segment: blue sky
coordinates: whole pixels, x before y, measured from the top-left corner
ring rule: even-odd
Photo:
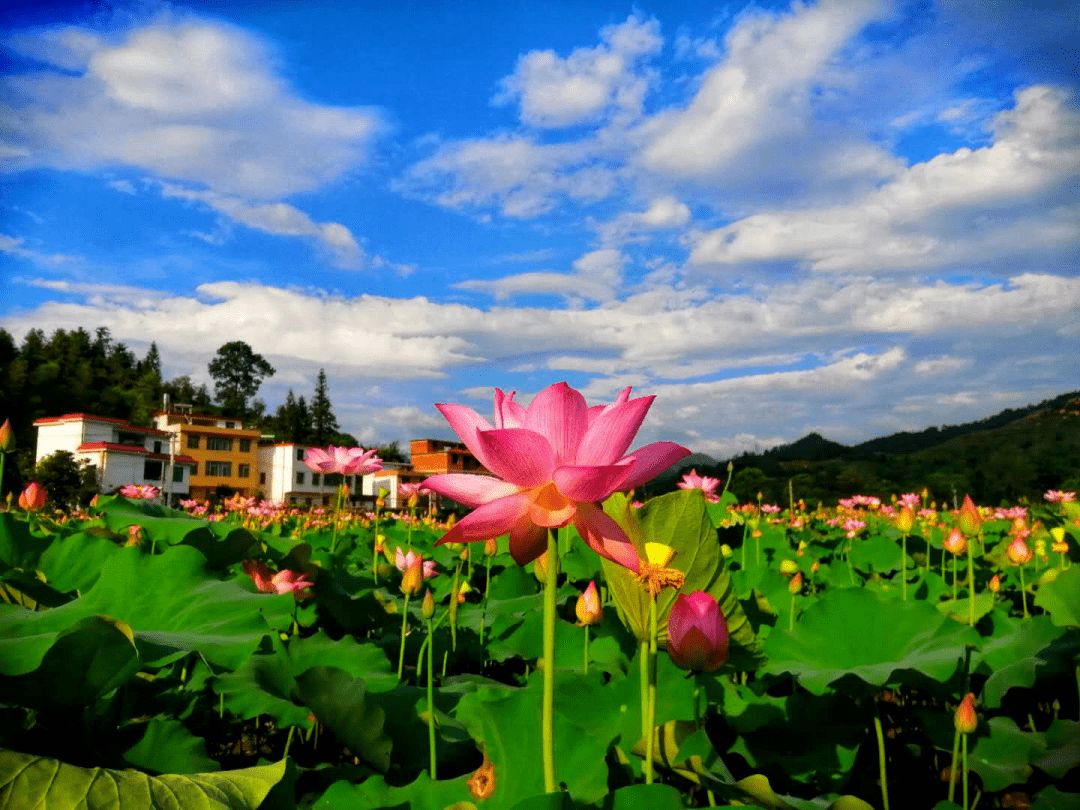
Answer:
[[[0,324],[20,340],[27,330],[105,326],[139,354],[156,340],[167,375],[209,381],[205,365],[220,344],[245,339],[278,369],[259,394],[273,411],[289,388],[310,396],[319,367],[325,367],[338,420],[364,444],[450,434],[433,402],[461,402],[489,412],[493,387],[519,391],[519,400],[564,379],[598,404],[626,387],[658,396],[640,438],[675,440],[718,457],[797,439],[812,430],[848,444],[899,430],[966,421],[1080,387],[1080,203],[1080,4],[954,2],[682,3],[221,2],[5,3],[0,14]]]

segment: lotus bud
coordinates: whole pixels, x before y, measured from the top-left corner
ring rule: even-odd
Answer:
[[[484,553],[488,558],[492,558],[498,554],[498,548],[496,538],[492,537],[485,540]]]
[[[427,589],[422,604],[421,615],[426,620],[430,620],[433,616],[435,612],[435,604],[433,596],[429,588]]]
[[[901,509],[896,519],[896,526],[899,531],[905,535],[911,532],[915,521],[915,514],[911,506],[905,505]]]
[[[1023,565],[1031,561],[1033,555],[1030,549],[1024,541],[1023,537],[1017,536],[1009,545],[1006,550],[1006,555],[1010,562],[1016,565]]]
[[[798,594],[801,590],[803,582],[802,572],[797,572],[791,579],[788,584],[788,589],[790,594],[794,595]]]
[[[579,625],[584,626],[595,624],[602,620],[603,611],[594,579],[579,597],[575,606],[575,610]]]
[[[401,590],[403,594],[410,595],[417,593],[422,586],[423,582],[423,559],[422,555],[417,554],[410,565],[406,569],[404,573],[401,585]]]
[[[461,561],[467,561],[470,555],[470,548],[471,547],[467,546],[461,550],[458,556]]]
[[[967,693],[954,713],[954,728],[959,732],[963,734],[968,734],[972,733],[976,730],[978,723],[975,708],[975,696],[971,693]]]
[[[991,592],[997,594],[1000,590],[1001,584],[999,575],[993,575],[988,584],[988,588]]]
[[[1069,548],[1067,543],[1065,540],[1057,541],[1055,540],[1051,547],[1052,552],[1063,554],[1068,553]]]
[[[799,571],[799,566],[796,561],[789,559],[785,559],[780,562],[780,572],[786,577],[796,573]]]
[[[953,554],[958,556],[964,553],[967,548],[967,542],[964,533],[958,528],[953,528],[942,544],[944,549]]]
[[[380,496],[376,498],[375,505],[377,510],[385,509],[386,505],[386,501],[384,496]]]
[[[133,524],[127,527],[128,540],[125,542],[125,546],[140,546],[143,535],[143,531],[141,526],[137,524]]]
[[[810,570],[812,574],[816,574],[820,567],[820,562],[816,560],[811,564]]]
[[[13,432],[10,424],[10,420],[6,419],[0,429],[0,452],[7,453],[12,452],[15,448],[15,441]]]
[[[37,511],[43,508],[46,502],[46,491],[35,482],[32,482],[20,495],[18,501],[19,508],[28,512]]]
[[[728,657],[728,630],[725,618],[715,598],[705,592],[699,591],[689,594],[679,594],[669,614],[667,650],[672,660],[683,669],[710,672],[720,668]]]
[[[457,604],[464,604],[465,600],[465,595],[473,590],[470,584],[462,580],[457,591]]]
[[[729,544],[721,544],[720,549],[721,553],[724,559],[729,559],[733,557],[733,551]]]
[[[419,500],[419,494],[416,492],[412,492],[409,496],[407,503],[408,508],[414,509],[418,506]]]

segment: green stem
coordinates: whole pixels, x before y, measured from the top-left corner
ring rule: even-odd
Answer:
[[[639,670],[642,740],[646,737],[648,730],[647,724],[648,716],[648,693],[649,671],[649,643],[647,638],[640,641],[639,660]],[[1078,675],[1078,685],[1080,685],[1080,675]]]
[[[875,708],[874,722],[875,724],[875,731],[878,743],[879,765],[879,774],[881,785],[882,804],[883,810],[889,810],[889,805],[887,784],[886,755],[884,744],[884,737],[880,718]]]
[[[954,733],[952,756],[950,767],[950,777],[948,793],[948,801],[952,803],[955,794],[956,776],[957,761],[959,756],[961,732],[957,729]]]
[[[379,534],[378,530],[379,526],[378,511],[378,506],[375,510],[374,531],[373,556],[373,566],[372,573],[374,583],[377,584],[378,580],[378,556]]]
[[[902,600],[906,602],[907,592],[906,561],[907,555],[906,550],[907,534],[905,531],[902,536],[901,572],[902,590]]]
[[[967,739],[968,735],[966,733],[962,735],[962,778],[963,806],[964,810],[969,810],[968,760],[968,750]]]
[[[958,590],[957,573],[957,558],[954,553],[952,560],[952,596],[953,600],[957,599]]]
[[[1021,596],[1023,612],[1023,617],[1028,618],[1028,612],[1026,604],[1026,588],[1024,578],[1024,569],[1022,564],[1019,568],[1021,587]]]
[[[296,726],[290,726],[282,758],[283,759],[287,758],[295,730]]]
[[[656,599],[655,595],[650,595],[649,614],[648,701],[646,727],[646,739],[645,774],[646,784],[652,784],[654,780],[653,765],[655,729],[656,695],[656,672],[657,642],[658,633]]]
[[[427,676],[426,689],[428,718],[430,771],[430,776],[433,781],[437,779],[435,723],[433,692],[433,625],[430,617],[427,621],[428,640],[427,651]]]
[[[969,595],[969,623],[973,628],[975,624],[975,593],[973,567],[973,553],[972,546],[974,541],[967,544],[968,585]]]
[[[408,610],[410,596],[407,592],[404,597],[404,602],[400,644],[399,653],[399,659],[397,676],[400,681],[403,673],[403,668],[405,644],[405,639],[407,630]]]
[[[0,500],[3,496],[3,477],[4,473],[6,456],[6,452],[0,451]]]
[[[557,604],[558,550],[558,537],[556,528],[548,531],[547,544],[547,571],[544,584],[543,658],[544,665],[542,703],[542,740],[544,784],[546,793],[555,793],[558,789],[556,778],[554,747],[554,697],[555,675],[555,637]]]
[[[486,624],[486,613],[488,601],[488,592],[490,588],[490,576],[491,558],[486,556],[485,583],[482,601],[482,617],[479,636],[481,648],[483,647]]]
[[[791,608],[789,614],[789,632],[793,632],[794,627],[795,611],[795,601],[796,597],[795,593],[791,593]]]
[[[333,530],[332,534],[331,551],[332,557],[336,550],[336,546],[340,516],[342,497],[342,488],[340,483],[337,488]]]
[[[456,601],[458,596],[461,564],[459,560],[455,568],[455,572],[451,592],[450,614],[451,628],[451,638],[452,640],[451,649],[456,652],[457,628],[457,612],[458,606]]]
[[[589,626],[585,624],[584,629],[583,658],[583,671],[587,676],[589,667]]]

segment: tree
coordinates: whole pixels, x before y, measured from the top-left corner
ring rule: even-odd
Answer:
[[[209,372],[215,383],[215,398],[226,413],[244,417],[247,413],[247,401],[257,393],[263,379],[274,374],[275,370],[261,355],[254,352],[248,344],[242,341],[234,341],[221,346],[208,365]]]
[[[60,450],[40,460],[34,469],[32,479],[46,491],[49,501],[53,506],[69,509],[84,505],[98,492],[96,469],[85,460],[77,462],[70,451]]]
[[[314,395],[310,407],[310,414],[312,430],[312,440],[317,445],[324,446],[330,443],[340,429],[338,422],[332,411],[331,403],[328,395],[325,369],[320,369]]]

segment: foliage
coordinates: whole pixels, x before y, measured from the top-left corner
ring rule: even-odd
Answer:
[[[275,370],[262,355],[254,352],[248,344],[242,341],[232,341],[221,346],[208,364],[208,370],[215,383],[215,399],[225,412],[242,417],[246,417],[249,411],[248,402],[257,392],[264,378],[274,374]]]
[[[99,490],[96,469],[86,460],[76,461],[72,453],[65,450],[59,450],[54,453],[41,459],[35,467],[30,477],[46,491],[50,505],[59,508],[72,508],[86,505]]]

